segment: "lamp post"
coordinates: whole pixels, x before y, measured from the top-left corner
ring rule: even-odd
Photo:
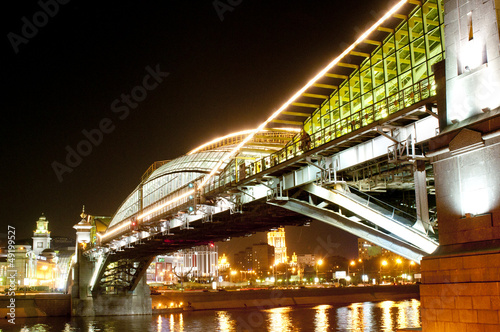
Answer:
[[[348,282],[349,285],[350,283],[350,271],[349,266],[350,266],[354,267],[356,263],[355,262],[354,260],[350,262],[348,266],[348,269],[347,278],[346,278]]]
[[[324,260],[320,259],[317,261],[316,268],[316,278],[318,281],[319,283],[319,278],[318,273],[319,265],[320,267],[323,263],[323,261]]]
[[[358,259],[358,262],[361,263],[362,263],[362,281],[364,285],[365,282],[365,276],[364,261],[362,259]]]
[[[394,280],[395,280],[395,284],[396,283],[400,268],[401,263],[402,265],[402,261],[399,257],[396,261],[397,267],[398,267],[397,270],[397,274]]]
[[[380,284],[381,284],[383,280],[382,273],[382,267],[386,266],[388,264],[386,260],[383,260],[381,263],[380,269],[379,274],[380,272]]]
[[[409,264],[409,271],[408,275],[409,276],[408,278],[410,282],[411,280],[411,269],[414,264],[415,266],[415,262],[414,261],[410,261]]]

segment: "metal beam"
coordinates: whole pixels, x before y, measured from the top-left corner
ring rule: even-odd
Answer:
[[[318,206],[315,206],[306,202],[292,198],[288,198],[288,200],[281,200],[269,201],[268,204],[281,207],[289,210],[323,222],[371,242],[401,256],[414,261],[419,262],[426,253],[401,240],[390,235],[386,234],[360,222],[354,221],[338,213]]]

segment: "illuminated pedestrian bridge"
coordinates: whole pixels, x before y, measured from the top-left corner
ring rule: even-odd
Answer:
[[[426,156],[429,140],[438,134],[438,100],[443,94],[436,79],[436,71],[444,58],[443,11],[442,1],[401,1],[364,33],[256,128],[215,139],[173,160],[156,162],[144,174],[141,181],[118,209],[106,231],[95,238],[86,254],[97,260],[91,283],[92,292],[97,292],[110,286],[133,290],[151,258],[159,254],[244,235],[285,225],[302,225],[312,220],[319,220],[372,242],[415,261],[434,251],[438,245],[436,232],[437,220],[429,212],[428,196],[433,194],[434,175]],[[118,266],[135,271],[124,277],[113,277]]]

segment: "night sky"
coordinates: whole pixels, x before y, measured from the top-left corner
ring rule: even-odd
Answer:
[[[377,19],[395,3],[390,1],[293,1],[235,0],[211,1],[66,1],[44,0],[38,1],[11,1],[2,6],[3,43],[2,66],[1,190],[0,211],[1,233],[6,233],[7,225],[16,226],[18,238],[31,237],[36,221],[42,212],[46,214],[53,235],[74,235],[73,225],[78,222],[83,203],[88,213],[96,215],[113,215],[121,203],[139,183],[141,176],[154,161],[173,159],[213,138],[240,130],[255,128]],[[316,222],[306,228],[287,228],[288,251],[311,252],[326,246],[335,247],[341,255],[355,255],[355,237]],[[265,239],[264,234],[239,241],[238,248]],[[68,152],[79,147],[87,156],[67,158]],[[94,144],[86,143],[86,133],[93,133]],[[125,100],[134,91],[140,100]],[[47,3],[44,15],[41,3]],[[96,134],[98,128],[103,137]]]

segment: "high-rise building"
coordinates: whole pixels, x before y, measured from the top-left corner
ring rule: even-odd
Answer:
[[[361,238],[358,238],[358,258],[363,260],[367,260],[374,257],[385,256],[387,256],[391,253],[388,250],[374,244]]]
[[[287,263],[287,251],[285,239],[285,230],[282,226],[275,231],[271,231],[267,233],[268,239],[268,244],[274,247],[274,252],[275,264]]]
[[[252,245],[253,257],[253,270],[258,273],[262,273],[262,272],[270,270],[275,261],[274,252],[275,252],[274,247],[264,242],[256,244]]]

